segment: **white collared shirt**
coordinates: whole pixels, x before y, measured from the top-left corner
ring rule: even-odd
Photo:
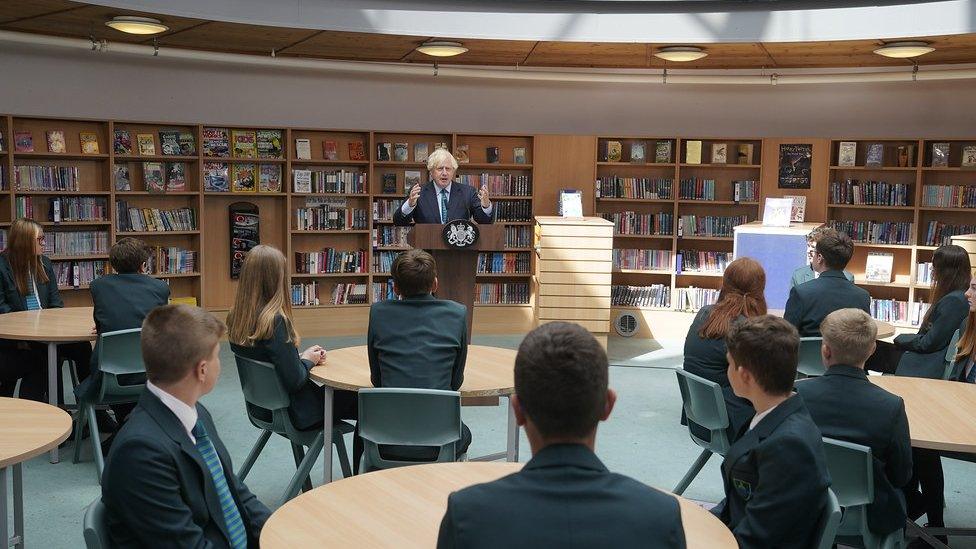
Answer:
[[[442,219],[444,217],[442,209],[441,192],[441,188],[435,184],[435,194],[439,212]],[[417,205],[410,206],[409,201],[405,200],[401,207],[401,211],[405,216],[411,214]],[[447,198],[446,202],[449,203],[451,193],[453,184],[453,180],[448,186],[443,189],[447,191]],[[490,216],[493,209],[493,204],[487,208],[481,207],[485,214]]]
[[[147,389],[161,401],[168,409],[174,413],[185,429],[189,438],[195,446],[196,440],[192,433],[198,419],[198,414],[197,410],[179,399],[166,392],[151,382],[147,380],[146,385]]]
[[[753,418],[750,423],[749,430],[752,430],[758,423],[772,412],[775,408],[779,406],[782,402],[760,413],[756,414]]]

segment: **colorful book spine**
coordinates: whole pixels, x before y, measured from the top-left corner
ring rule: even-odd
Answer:
[[[53,166],[19,165],[14,167],[14,179],[16,191],[61,191],[76,192],[80,190],[80,175],[79,168],[75,166]]]
[[[926,246],[940,246],[950,244],[952,236],[976,233],[976,225],[963,225],[947,224],[937,221],[929,221],[924,242]]]
[[[611,305],[625,307],[660,308],[669,308],[671,305],[671,289],[670,285],[660,284],[651,284],[653,285],[641,286],[617,285],[611,286]]]
[[[636,178],[632,177],[621,177],[613,175],[596,180],[596,187],[598,191],[598,198],[656,199],[669,200],[673,198],[673,179]]]
[[[526,274],[530,273],[530,254],[527,252],[482,252],[478,254],[477,267],[477,272],[483,274]]]
[[[295,252],[295,259],[296,273],[303,274],[357,273],[367,273],[366,250],[348,251],[338,250],[331,248],[326,248],[319,252]]]
[[[295,209],[295,230],[366,230],[368,226],[368,219],[367,210],[363,209],[335,207],[328,204],[324,204],[316,207]]]
[[[976,186],[970,185],[924,185],[923,191],[922,205],[932,207],[959,208],[976,208]]]
[[[109,231],[54,231],[47,233],[44,241],[43,254],[50,256],[74,256],[107,254],[109,247]]]
[[[456,181],[476,188],[487,187],[490,194],[494,196],[519,196],[532,197],[532,192],[531,177],[526,175],[481,173],[480,175],[470,174],[463,174],[456,177]]]
[[[512,283],[477,283],[475,286],[475,304],[529,304],[530,295],[529,284],[522,282],[514,282]]]
[[[614,222],[614,233],[620,235],[673,235],[674,218],[673,214],[664,212],[656,213],[645,213],[630,211],[600,214],[604,219]]]
[[[612,254],[613,265],[616,269],[629,270],[657,270],[670,271],[672,267],[672,254],[670,250],[632,249],[613,249]]]
[[[868,181],[861,182],[857,180],[849,179],[842,182],[831,182],[829,189],[830,203],[835,204],[866,205],[893,206],[908,206],[911,189],[909,184]]]
[[[676,309],[684,311],[697,311],[703,307],[717,302],[720,290],[716,289],[704,288],[689,287],[685,288],[676,288],[675,299],[675,305]]]
[[[689,178],[681,181],[679,188],[679,199],[688,200],[701,200],[712,201],[716,200],[716,181],[712,179]]]
[[[532,200],[500,200],[493,201],[495,218],[497,221],[522,222],[532,221]]]
[[[150,255],[147,261],[147,269],[150,274],[188,274],[197,272],[197,264],[198,254],[196,251],[188,250],[178,247],[172,247],[156,246],[149,248]]]
[[[681,259],[681,268],[677,273],[698,273],[719,274],[723,273],[728,264],[733,260],[732,253],[728,252],[705,251],[699,250],[682,250],[678,252]]]
[[[685,215],[680,217],[680,231],[679,236],[683,236],[687,237],[691,236],[731,238],[733,235],[733,227],[748,223],[749,219],[747,215],[733,216],[707,216]]]
[[[291,284],[291,302],[293,306],[316,306],[320,304],[318,291],[319,285],[316,281]]]
[[[913,222],[867,221],[849,221],[829,220],[827,224],[838,231],[848,234],[855,243],[885,244],[892,245],[910,245],[913,231]]]

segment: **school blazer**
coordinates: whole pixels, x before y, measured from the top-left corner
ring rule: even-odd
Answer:
[[[926,324],[921,327],[917,334],[901,334],[893,340],[894,345],[899,349],[904,351],[896,369],[896,375],[914,377],[941,379],[944,373],[947,348],[954,332],[965,320],[969,311],[969,305],[963,290],[957,290],[944,295],[931,309]]]
[[[816,279],[815,273],[809,264],[793,270],[791,281],[791,288],[812,280]],[[854,276],[846,270],[843,271],[845,277],[852,282],[854,281]]]
[[[397,300],[386,300],[372,304],[370,309],[367,338],[368,357],[373,387],[417,388],[458,391],[462,384],[468,344],[467,338],[466,307],[456,301],[437,299],[428,293]]]
[[[102,479],[102,500],[107,509],[108,528],[113,546],[121,548],[190,548],[229,547],[230,540],[224,521],[219,499],[208,468],[177,417],[154,395],[147,390],[142,395],[136,407],[116,437],[108,456]],[[261,529],[271,513],[237,477],[228,453],[218,435],[211,416],[204,406],[198,403],[196,408],[213,443],[230,490],[239,510],[248,535],[248,547],[257,547]]]
[[[7,259],[7,253],[0,253],[0,314],[27,310],[26,300],[17,287],[11,266]],[[38,296],[42,308],[60,308],[64,306],[57,287],[57,280],[50,259],[42,254],[41,259],[43,268],[48,278],[48,282],[36,281]]]
[[[828,368],[823,376],[796,382],[796,390],[803,399],[810,414],[824,436],[866,446],[872,449],[874,477],[874,501],[867,506],[868,528],[881,536],[905,527],[906,509],[898,491],[909,482],[912,472],[912,454],[908,423],[903,399],[871,383],[863,369],[844,365],[833,365]]]
[[[93,280],[90,285],[95,326],[99,334],[121,330],[140,328],[145,318],[152,309],[167,304],[170,294],[170,287],[163,281],[144,274],[136,273],[108,274]],[[96,372],[98,363],[98,342],[92,355],[92,371]]]
[[[472,218],[479,224],[493,224],[493,216],[484,213],[476,187],[454,181],[451,185],[451,189],[448,201],[448,220],[464,219],[468,220]],[[429,181],[422,188],[416,207],[409,215],[404,215],[399,206],[394,212],[394,224],[398,226],[408,226],[414,223],[421,224],[441,224],[439,205],[439,189],[433,181]]]
[[[323,419],[324,396],[323,389],[309,379],[309,373],[314,364],[310,361],[301,358],[294,341],[288,341],[288,332],[283,315],[278,315],[275,321],[274,331],[271,338],[255,342],[254,346],[244,346],[233,343],[229,344],[234,353],[244,357],[273,364],[275,372],[289,394],[291,401],[288,410],[289,416],[297,429],[304,430],[319,425]],[[265,410],[251,410],[259,416],[270,418],[270,413]]]
[[[784,312],[784,318],[796,327],[801,337],[821,337],[820,324],[827,315],[837,310],[845,308],[858,308],[870,314],[870,297],[868,292],[848,281],[842,271],[830,270],[824,272],[817,278],[792,288]]]
[[[466,488],[450,495],[438,536],[437,549],[463,548],[472,549],[505,547],[509,549],[564,548],[612,548],[637,547],[657,549],[685,548],[685,539],[678,503],[675,498],[628,477],[610,472],[589,448],[576,444],[557,444],[544,447],[519,471],[495,481]]]
[[[820,432],[809,415],[802,399],[794,395],[783,402],[753,428],[742,434],[731,447],[721,467],[726,498],[712,510],[732,531],[741,548],[786,548],[807,549],[813,546],[817,533],[817,526],[826,502],[829,480]]]
[[[950,372],[949,380],[965,382],[965,369],[969,361],[969,356],[965,356],[955,361]],[[960,337],[964,334],[967,326],[968,318],[968,314],[966,319],[959,325]]]

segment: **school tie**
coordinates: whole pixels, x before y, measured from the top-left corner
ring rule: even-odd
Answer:
[[[447,222],[448,218],[448,194],[446,189],[441,189],[440,193],[441,197],[440,201],[441,205],[441,223],[443,224]]]
[[[192,431],[196,441],[195,445],[208,468],[221,504],[224,519],[230,539],[230,545],[235,549],[247,549],[247,534],[240,513],[228,487],[227,481],[214,447],[201,420],[198,420]]]
[[[32,291],[29,295],[26,296],[26,304],[27,310],[40,310],[41,308],[40,303],[36,294]]]

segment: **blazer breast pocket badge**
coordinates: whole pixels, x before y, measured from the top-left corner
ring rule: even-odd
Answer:
[[[742,499],[747,501],[750,500],[752,493],[752,484],[745,480],[737,478],[733,478],[732,481],[733,486],[737,493]]]

